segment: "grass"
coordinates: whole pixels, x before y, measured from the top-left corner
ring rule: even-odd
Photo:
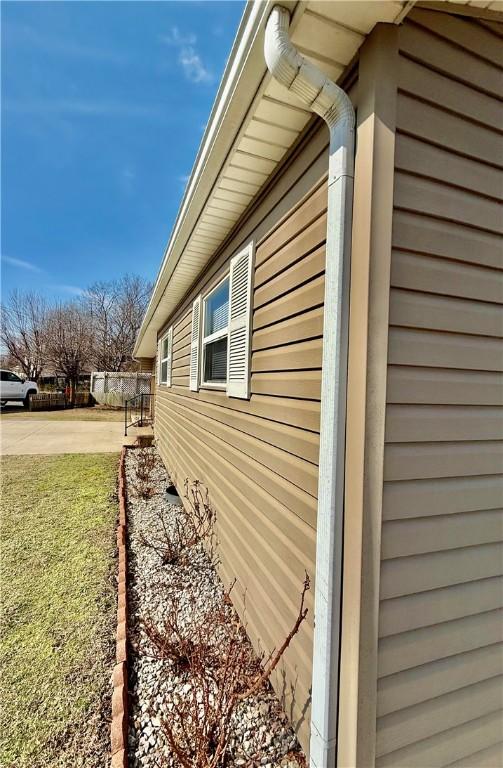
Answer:
[[[69,768],[75,766],[101,768],[107,764],[110,675],[113,664],[113,622],[115,617],[114,576],[114,531],[117,507],[114,495],[118,458],[115,454],[71,454],[52,456],[15,456],[2,458],[2,555],[0,565],[0,582],[2,590],[2,619],[0,661],[2,672],[0,683],[0,765],[4,768]]]
[[[95,407],[40,411],[28,411],[19,406],[8,406],[0,410],[0,420],[7,419],[22,419],[66,421],[103,421],[124,422],[124,411]]]

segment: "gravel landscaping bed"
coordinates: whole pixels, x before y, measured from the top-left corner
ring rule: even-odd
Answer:
[[[150,498],[144,499],[137,493],[138,483],[136,472],[139,450],[129,450],[126,457],[126,473],[128,504],[128,617],[131,652],[129,664],[129,685],[130,695],[128,747],[131,768],[178,768],[181,764],[170,747],[165,726],[178,702],[193,694],[198,684],[187,669],[182,669],[171,660],[161,659],[147,636],[144,623],[161,629],[169,612],[175,604],[178,625],[184,637],[197,643],[203,626],[210,653],[223,646],[223,633],[234,632],[239,621],[211,560],[201,542],[190,548],[186,557],[173,564],[163,566],[161,557],[150,545],[161,537],[163,525],[171,533],[176,530],[176,521],[181,507],[167,501],[165,493],[169,479],[154,447],[142,450],[154,453],[157,459],[148,481],[154,492]],[[272,687],[267,682],[258,692],[240,702],[232,716],[225,766],[265,766],[269,768],[297,768],[306,764],[295,735]],[[217,626],[205,626],[205,619],[215,608],[225,619]],[[244,638],[247,648],[252,648]]]

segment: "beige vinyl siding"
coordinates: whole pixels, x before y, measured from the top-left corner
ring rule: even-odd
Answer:
[[[153,367],[156,359],[148,358],[141,358],[137,361],[139,365],[139,372],[146,372],[150,373],[153,371]]]
[[[318,130],[276,183],[257,212],[257,223],[245,238],[241,231],[222,259],[207,271],[169,324],[173,323],[173,387],[157,387],[155,431],[162,457],[179,488],[186,477],[199,480],[209,488],[210,498],[217,512],[223,577],[228,581],[238,577],[232,596],[256,647],[268,651],[282,643],[296,616],[305,570],[314,578],[319,440],[321,357],[327,193],[327,132]],[[227,397],[226,392],[202,387],[197,393],[189,389],[189,364],[192,300],[198,293],[207,291],[229,268],[229,258],[253,236],[256,245],[254,277],[251,373],[251,396],[249,401]],[[313,595],[308,596],[309,617],[285,655],[284,664],[272,680],[299,731],[301,742],[308,749],[312,643]]]
[[[503,666],[502,641],[503,487],[503,300],[502,209],[503,115],[501,99],[503,57],[500,38],[476,20],[415,8],[400,31],[393,232],[381,560],[377,701],[376,763],[377,767],[502,766]]]

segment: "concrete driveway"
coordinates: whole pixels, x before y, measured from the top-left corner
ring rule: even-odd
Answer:
[[[2,420],[0,424],[0,446],[2,455],[56,454],[67,453],[88,453],[119,452],[123,444],[134,442],[135,434],[124,438],[124,426],[121,422],[81,421],[56,421],[27,419]]]

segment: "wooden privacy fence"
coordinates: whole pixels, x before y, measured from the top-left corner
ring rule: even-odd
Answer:
[[[47,410],[57,408],[65,408],[73,405],[63,392],[41,392],[30,396],[29,405],[31,411],[42,410]],[[90,405],[91,396],[89,392],[77,392],[74,394],[73,407],[86,407]]]
[[[64,393],[47,393],[39,393],[30,396],[29,407],[31,411],[40,410],[46,410],[54,408],[66,408],[66,399]]]
[[[74,407],[86,407],[91,404],[91,397],[90,393],[86,391],[87,392],[74,392]]]
[[[151,390],[151,386],[152,374],[145,372],[93,372],[91,375],[90,390],[92,397],[99,403],[105,405],[122,407],[127,399],[129,399],[139,394],[149,394]]]

